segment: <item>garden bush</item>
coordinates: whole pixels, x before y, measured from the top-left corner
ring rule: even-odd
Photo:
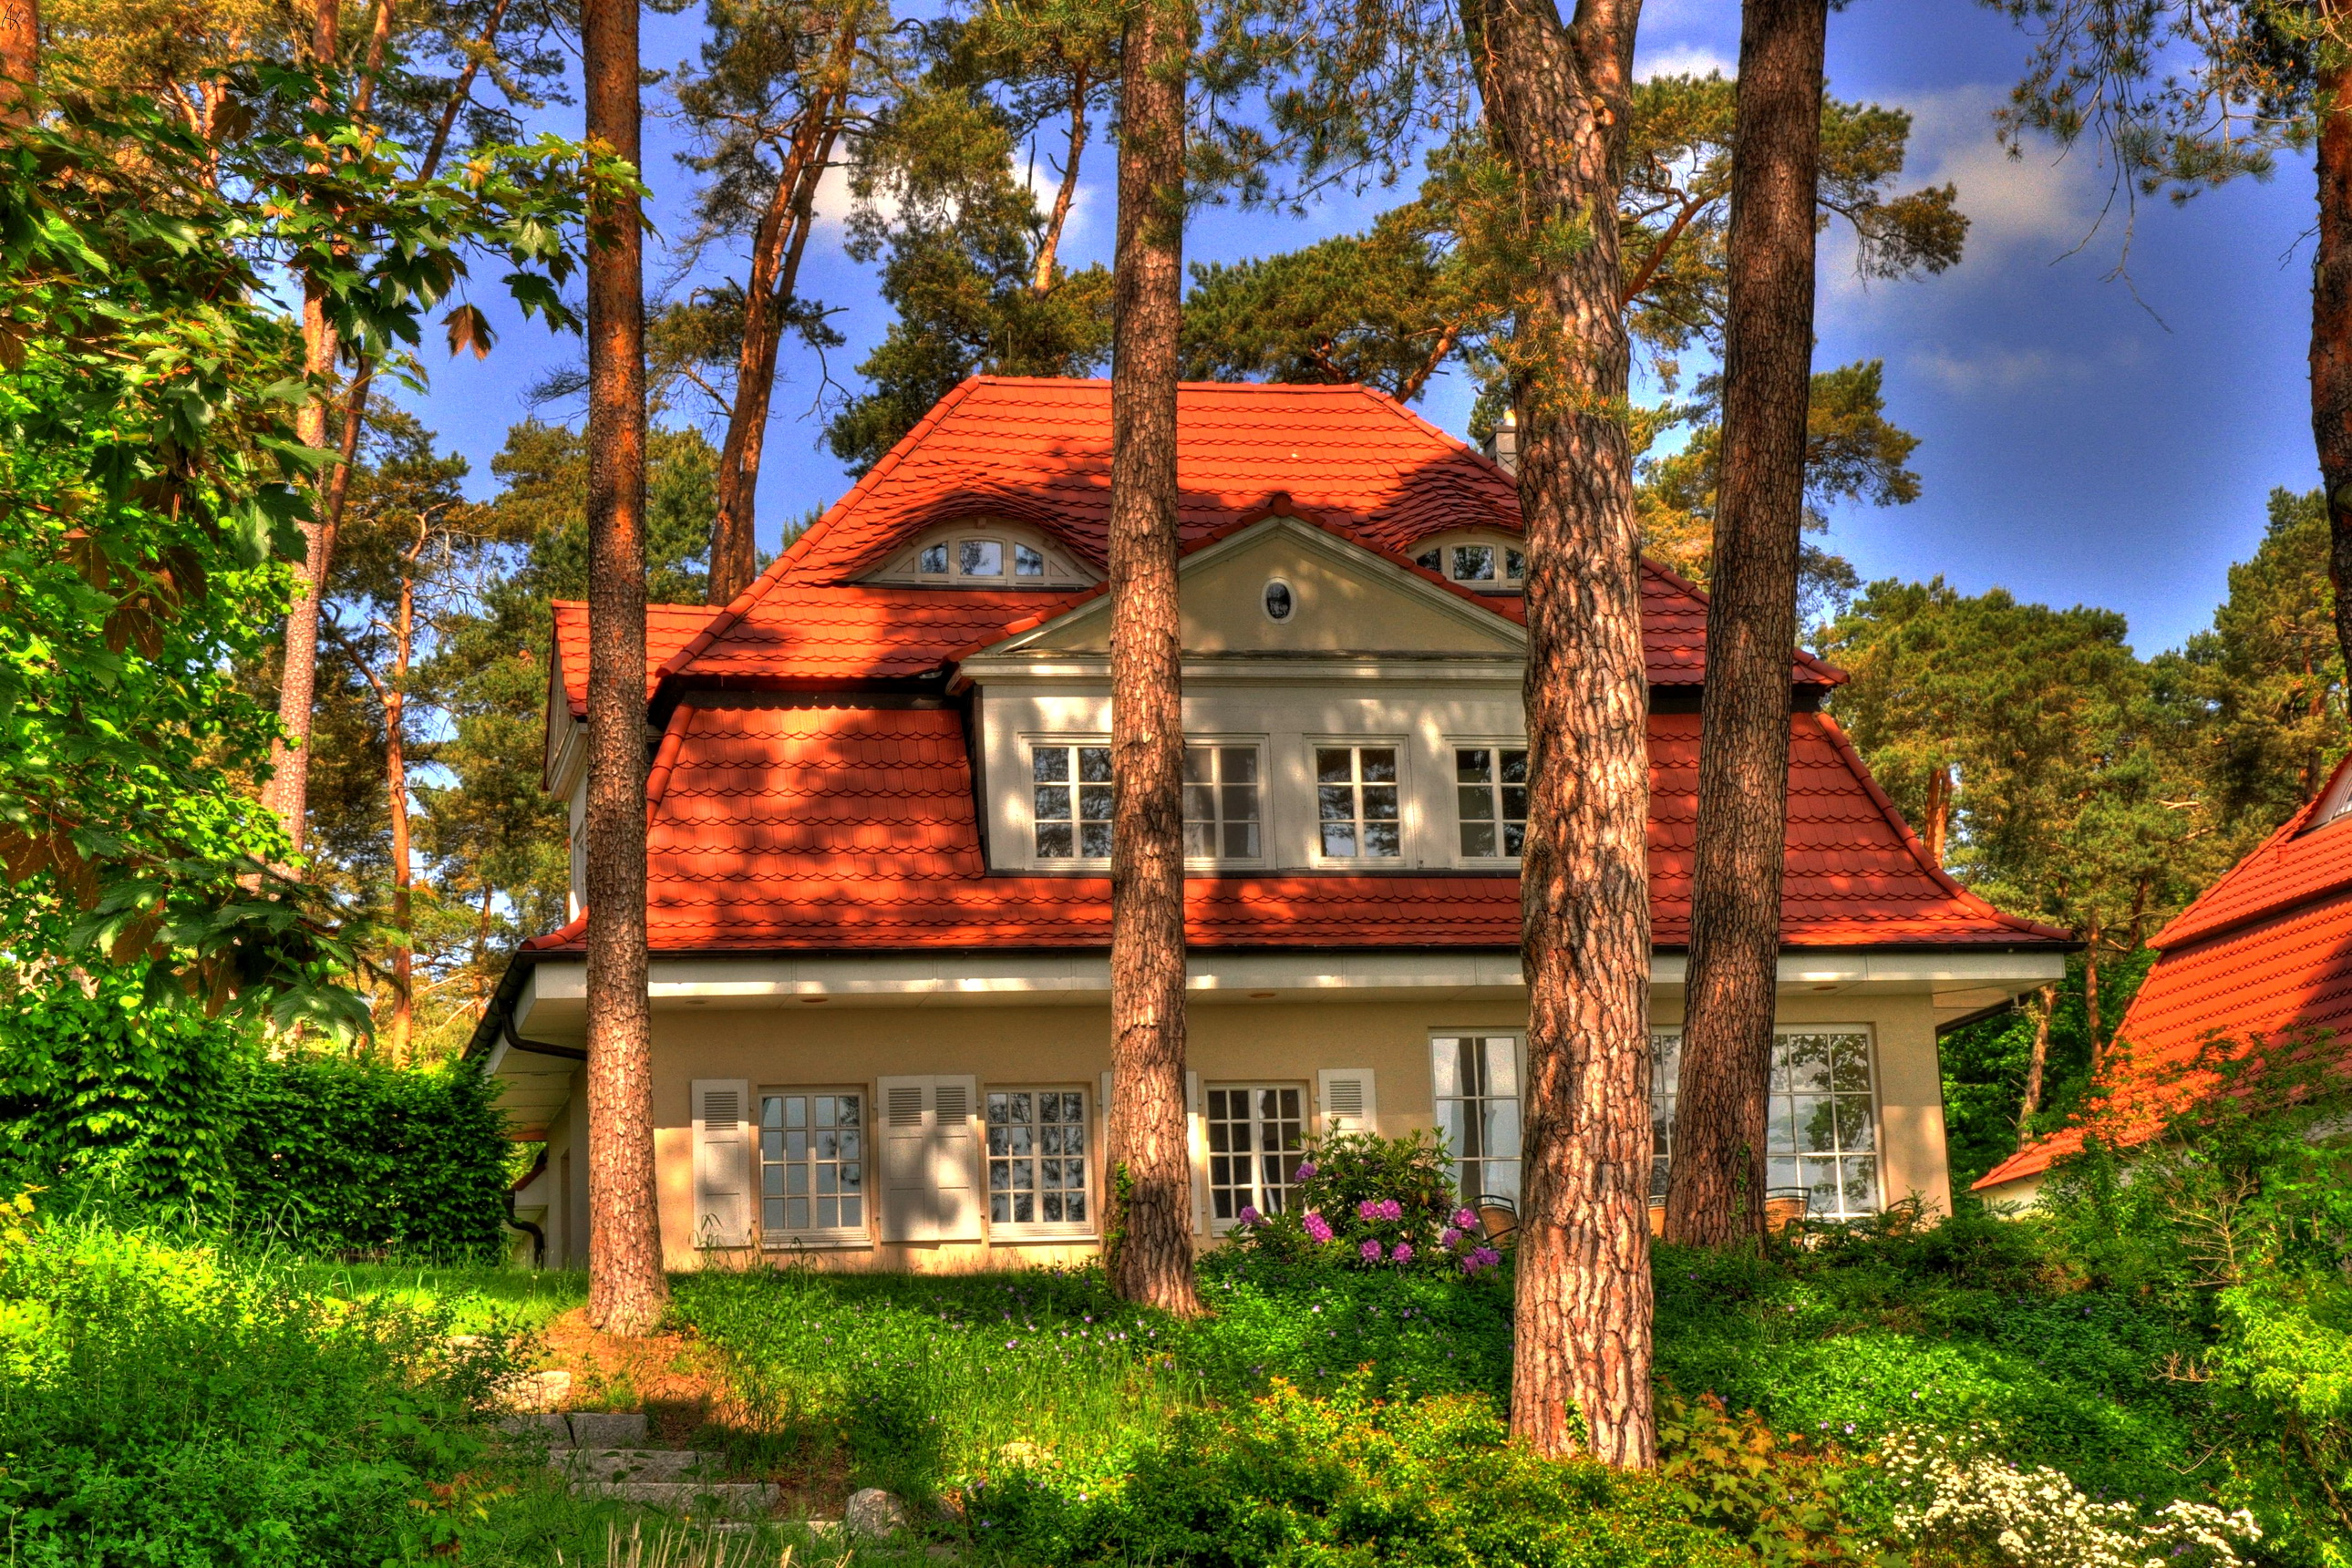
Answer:
[[[1461,1205],[1444,1151],[1434,1136],[1419,1130],[1402,1139],[1362,1133],[1338,1133],[1318,1141],[1298,1168],[1286,1211],[1265,1215],[1245,1208],[1229,1239],[1232,1250],[1288,1264],[1476,1274],[1500,1266],[1502,1255],[1485,1242],[1475,1213]]]
[[[247,1243],[266,1241],[317,1255],[489,1260],[503,1250],[507,1145],[492,1085],[469,1063],[407,1072],[342,1055],[270,1058],[247,1026],[205,1017],[183,1000],[149,998],[133,976],[99,970],[79,980],[58,973],[0,994],[0,1179],[49,1190],[51,1209],[75,1200],[138,1223],[205,1226]]]

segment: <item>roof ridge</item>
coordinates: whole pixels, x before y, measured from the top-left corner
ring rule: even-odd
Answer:
[[[2198,918],[2199,910],[2246,879],[2259,874],[2263,861],[2283,858],[2291,843],[2328,824],[2312,822],[2322,804],[2329,798],[2347,767],[2352,767],[2352,753],[2347,753],[2331,771],[2327,778],[2307,801],[2148,941],[2159,952],[2168,946],[2186,946],[2232,931],[2248,923],[2280,914],[2342,890],[2352,882],[2352,862],[2337,876],[2266,902],[2258,896],[2244,909],[2230,915]]]
[[[1691,596],[1711,616],[1711,592],[1643,552],[1640,557],[1640,567],[1662,579],[1677,591]],[[1813,654],[1800,642],[1793,647],[1795,662],[1823,674],[1827,686],[1846,685],[1852,679],[1850,673]]]

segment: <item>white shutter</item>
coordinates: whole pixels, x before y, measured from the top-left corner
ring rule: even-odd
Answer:
[[[929,1145],[927,1108],[930,1080],[923,1077],[887,1077],[877,1079],[877,1122],[880,1140],[882,1186],[882,1238],[887,1242],[931,1240],[936,1224],[929,1169]]]
[[[741,1079],[697,1079],[690,1084],[693,1110],[694,1245],[706,1247],[748,1247],[751,1238],[751,1107],[749,1081]]]
[[[942,1075],[931,1079],[931,1171],[935,1240],[978,1240],[982,1237],[977,1091],[977,1079],[971,1076]]]
[[[1376,1132],[1378,1128],[1373,1070],[1369,1068],[1325,1068],[1318,1071],[1319,1132],[1334,1127],[1344,1132]]]
[[[1188,1152],[1192,1191],[1192,1229],[1197,1235],[1208,1229],[1209,1205],[1207,1189],[1208,1154],[1205,1124],[1205,1099],[1199,1074],[1188,1070],[1185,1075],[1188,1112]]]

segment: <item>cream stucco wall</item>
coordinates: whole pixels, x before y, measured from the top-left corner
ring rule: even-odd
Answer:
[[[754,1088],[859,1089],[872,1102],[876,1079],[902,1074],[971,1074],[981,1086],[1082,1089],[1089,1098],[1098,1203],[1102,1112],[1097,1077],[1108,1067],[1108,1011],[1092,1005],[976,1005],[922,1008],[837,1002],[765,1008],[657,1008],[655,1022],[656,1132],[665,1250],[669,1268],[740,1265],[764,1255],[702,1250],[694,1247],[692,1083],[696,1079],[744,1079]],[[1487,1000],[1195,1001],[1191,1009],[1188,1065],[1203,1083],[1297,1083],[1307,1091],[1317,1127],[1324,1108],[1314,1104],[1318,1068],[1370,1069],[1379,1130],[1392,1136],[1435,1125],[1429,1046],[1431,1037],[1456,1031],[1516,1031],[1524,1026],[1521,1004],[1505,995]],[[1949,1207],[1931,997],[1926,995],[1784,994],[1780,1016],[1784,1025],[1844,1025],[1867,1028],[1874,1043],[1883,1199],[1916,1193],[1937,1208]],[[1074,1260],[1094,1250],[1090,1238],[1070,1246],[1033,1240],[1013,1243],[892,1244],[810,1255],[821,1266],[853,1269],[959,1270]],[[568,1163],[571,1180],[548,1219],[550,1263],[578,1266],[584,1255],[585,1156]],[[550,1171],[556,1187],[567,1167],[564,1156],[585,1149],[580,1091],[549,1126]],[[1680,998],[1662,994],[1654,1007],[1654,1026],[1675,1029],[1680,1023]]]

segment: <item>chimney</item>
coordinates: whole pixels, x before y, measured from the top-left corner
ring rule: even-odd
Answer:
[[[1510,474],[1517,474],[1517,437],[1515,410],[1507,408],[1504,412],[1501,422],[1490,432],[1482,446],[1483,454]]]

